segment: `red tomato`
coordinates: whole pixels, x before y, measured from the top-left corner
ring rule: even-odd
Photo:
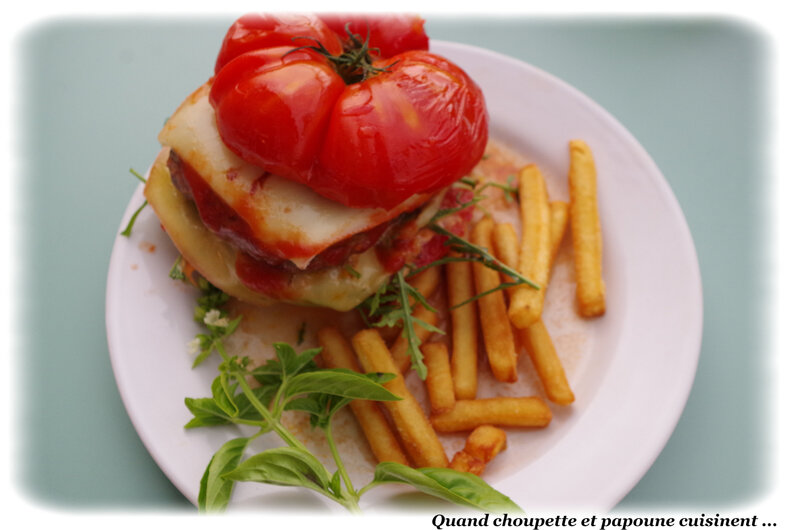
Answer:
[[[362,41],[369,36],[369,47],[378,49],[377,55],[384,58],[393,56],[408,50],[429,50],[429,40],[424,28],[424,21],[419,15],[401,14],[386,14],[378,15],[356,14],[323,14],[319,16],[346,44],[350,39],[345,26],[352,34],[359,35]]]
[[[319,163],[310,186],[323,195],[351,206],[379,205],[386,207],[396,205],[415,193],[435,192],[469,173],[481,158],[488,138],[488,124],[482,92],[462,70],[445,59],[425,51],[410,51],[375,63],[379,68],[391,65],[391,70],[347,87],[332,110],[329,127],[319,157]]]
[[[331,110],[344,88],[344,83],[322,55],[309,50],[296,50],[286,46],[253,51],[238,56],[224,66],[214,79],[210,94],[210,100],[216,111],[218,129],[225,144],[241,158],[270,172],[305,183],[318,154]]]
[[[448,60],[424,51],[410,51],[373,62],[367,58],[354,82],[352,65],[341,67],[332,55],[310,49],[292,51],[292,47],[282,46],[243,53],[224,64],[213,80],[210,97],[222,139],[229,148],[242,158],[271,172],[304,183],[321,195],[351,207],[374,207],[393,208],[414,194],[433,193],[467,174],[482,156],[488,137],[486,110],[482,92],[463,71]]]
[[[343,51],[338,36],[324,22],[314,15],[302,15],[288,14],[274,15],[261,13],[259,14],[248,14],[241,17],[230,27],[225,37],[215,67],[215,74],[233,58],[246,52],[259,49],[280,46],[288,46],[297,47],[313,44],[317,41],[336,56]],[[308,37],[308,39],[302,39],[298,37]]]

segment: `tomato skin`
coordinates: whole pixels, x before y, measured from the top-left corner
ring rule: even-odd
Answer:
[[[482,91],[460,68],[443,58],[423,51],[410,51],[375,64],[381,68],[393,63],[392,70],[347,87],[332,111],[330,123],[310,186],[323,195],[352,207],[378,206],[388,208],[398,204],[415,193],[433,192],[448,185],[469,173],[482,157],[488,138],[488,122]]]
[[[306,183],[323,139],[330,111],[344,88],[344,83],[321,55],[309,50],[292,51],[291,47],[278,47],[248,52],[238,56],[225,65],[215,77],[210,94],[210,101],[216,112],[217,127],[225,144],[241,158],[272,173]]]
[[[330,28],[346,43],[349,39],[345,26],[349,24],[348,29],[352,33],[360,36],[363,41],[369,34],[369,47],[379,49],[377,56],[385,58],[390,57],[406,51],[415,50],[429,50],[429,39],[424,28],[424,19],[417,15],[409,14],[382,14],[378,15],[364,14],[320,14],[320,18]]]
[[[238,18],[227,32],[217,58],[215,73],[219,72],[223,66],[239,55],[254,50],[282,46],[288,46],[295,48],[315,43],[311,40],[298,38],[305,37],[317,40],[335,56],[343,52],[338,36],[318,17],[313,15],[250,13]]]
[[[385,58],[367,58],[366,79],[353,82],[352,70],[346,75],[348,86],[321,49],[296,49],[300,44],[290,39],[295,36],[311,36],[317,31],[334,40],[342,51],[337,35],[317,17],[245,15],[230,28],[218,60],[219,70],[213,79],[210,97],[222,141],[239,157],[270,172],[303,183],[321,195],[350,207],[394,208],[413,195],[433,193],[469,173],[482,156],[488,139],[488,121],[482,91],[460,68],[444,58],[422,50],[410,50]],[[361,18],[375,37],[395,46],[428,46],[419,16]],[[392,33],[384,23],[400,19],[399,32]],[[319,41],[328,52],[336,49],[334,43]]]

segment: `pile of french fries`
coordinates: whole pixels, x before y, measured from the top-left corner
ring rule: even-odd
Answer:
[[[576,400],[558,354],[541,317],[551,270],[568,225],[571,229],[574,248],[577,313],[589,319],[605,313],[605,287],[602,275],[602,241],[597,201],[596,171],[592,153],[584,141],[574,140],[569,143],[569,202],[550,201],[543,175],[533,163],[522,168],[518,175],[518,196],[522,230],[519,239],[511,223],[496,223],[489,213],[472,226],[470,242],[489,250],[496,258],[538,285],[538,289],[525,285],[496,291],[464,304],[478,293],[490,291],[509,279],[477,262],[453,262],[426,270],[408,279],[423,296],[429,297],[438,289],[443,272],[449,310],[445,316],[418,304],[413,315],[434,326],[440,318],[449,318],[449,341],[429,340],[432,331],[420,325],[416,328],[427,369],[426,385],[429,415],[407,387],[405,376],[410,364],[405,336],[397,336],[390,347],[377,329],[360,330],[348,340],[337,327],[324,327],[318,334],[323,360],[327,367],[396,374],[384,387],[403,399],[390,402],[355,401],[349,404],[377,460],[397,462],[416,467],[447,467],[480,475],[489,461],[506,448],[506,428],[545,428],[553,418],[549,403],[567,407]],[[539,396],[477,398],[479,363],[479,336],[493,377],[503,383],[517,382],[518,343],[526,350],[542,383],[546,400]],[[438,433],[469,432],[464,447],[448,459]]]

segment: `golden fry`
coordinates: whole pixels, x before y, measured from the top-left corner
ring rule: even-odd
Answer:
[[[426,299],[432,295],[440,285],[441,273],[441,267],[435,266],[426,269],[419,273],[408,278],[408,283],[413,287]],[[410,303],[413,305],[417,301],[411,298]]]
[[[522,341],[545,388],[546,393],[549,399],[557,404],[566,405],[574,401],[574,397],[567,381],[565,373],[545,326],[541,319],[532,325],[517,332]],[[512,267],[516,266],[515,246],[516,238],[513,229],[510,225],[504,234],[500,234],[495,230],[495,242],[498,236],[506,240],[505,244],[497,246],[498,250],[498,259]]]
[[[565,233],[569,220],[569,205],[563,201],[554,201],[550,203],[551,217],[551,233],[549,264],[548,270],[552,273],[552,268]]]
[[[499,223],[494,226],[492,234],[492,240],[497,258],[503,263],[513,269],[517,269],[519,260],[519,243],[515,229],[511,223]],[[507,275],[502,274],[503,282],[511,283],[515,280]]]
[[[495,291],[478,299],[479,313],[485,348],[492,373],[497,380],[503,382],[513,382],[517,380],[517,353],[512,329],[502,292]],[[476,293],[482,293],[495,288],[500,284],[500,276],[498,272],[486,267],[480,263],[473,263],[473,271]],[[494,224],[493,220],[487,216],[477,223],[472,232],[472,243],[491,250],[492,244],[491,236]]]
[[[386,389],[401,398],[401,400],[383,402],[393,421],[405,450],[416,467],[447,467],[448,459],[442,445],[419,404],[406,386],[403,375],[397,370],[390,353],[378,332],[372,328],[358,332],[352,339],[352,345],[365,372],[378,372],[395,374],[395,378],[383,384]]]
[[[578,311],[584,317],[601,316],[605,311],[605,285],[602,275],[602,236],[598,210],[596,169],[591,151],[587,144],[580,140],[572,140],[569,144],[570,159],[569,186],[571,202],[570,209],[576,276],[576,284]]]
[[[424,361],[427,368],[427,375],[425,382],[427,389],[432,413],[441,413],[452,409],[455,403],[455,397],[450,367],[450,362],[447,348],[442,342],[434,342],[423,346]]]
[[[464,452],[473,456],[485,463],[489,462],[500,452],[506,448],[506,432],[492,425],[482,425],[473,430],[468,437],[465,443]]]
[[[361,428],[374,455],[379,462],[397,462],[408,466],[408,460],[390,425],[377,402],[366,400],[353,400],[349,405]],[[323,349],[321,355],[327,367],[334,368],[342,368],[360,372],[356,357],[348,342],[338,329],[330,327],[325,327],[319,331],[318,336],[319,342]]]
[[[550,251],[550,209],[548,195],[544,178],[537,166],[532,164],[522,168],[519,175],[519,193],[522,228],[519,264],[519,271],[522,275],[538,285],[539,289],[525,285],[517,287],[512,291],[509,307],[509,317],[516,328],[528,327],[541,317],[544,301],[544,296],[548,281],[548,275]]]
[[[564,370],[544,323],[540,320],[524,330],[520,330],[519,335],[525,348],[528,352],[535,368],[542,382],[547,396],[550,401],[560,405],[568,405],[574,401],[574,395],[569,384]]]
[[[480,459],[462,450],[455,453],[449,464],[448,468],[458,471],[471,473],[479,477],[485,469],[486,463]]]
[[[475,302],[471,302],[450,310],[451,326],[452,350],[451,367],[454,391],[457,399],[470,399],[475,397],[477,392],[478,340],[478,319]],[[446,272],[449,307],[454,307],[475,296],[474,290],[471,264],[467,262],[451,262],[446,264]]]
[[[472,430],[482,425],[488,424],[505,427],[546,427],[552,419],[552,413],[544,401],[537,397],[495,397],[491,398],[470,400],[458,400],[452,410],[441,414],[433,415],[430,421],[436,431],[445,433]]]
[[[481,475],[485,467],[498,453],[506,448],[506,435],[503,430],[491,425],[481,425],[472,431],[466,440],[464,448],[456,453],[450,463],[450,468],[465,472],[469,472],[479,476]]]
[[[397,336],[392,345],[390,350],[394,361],[400,373],[405,373],[411,364],[411,358],[408,353],[408,340],[402,333]],[[425,322],[430,325],[435,326],[438,321],[438,314],[428,309],[422,305],[418,305],[412,312],[413,316]],[[421,342],[421,345],[425,343],[433,332],[429,329],[415,322],[413,325],[414,332]]]

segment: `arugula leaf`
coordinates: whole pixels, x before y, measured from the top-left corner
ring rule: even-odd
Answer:
[[[407,340],[406,354],[410,357],[412,367],[423,381],[427,375],[427,369],[423,360],[423,354],[420,348],[421,342],[414,330],[414,324],[418,325],[436,333],[445,334],[442,330],[425,322],[413,315],[413,310],[417,303],[432,311],[436,311],[419,291],[406,281],[402,270],[397,272],[371,297],[366,299],[359,307],[362,317],[370,327],[393,327],[400,323],[402,324],[402,334]],[[408,275],[416,274],[416,269]],[[379,319],[375,320],[376,315]]]
[[[485,481],[473,474],[445,468],[425,468],[415,469],[395,462],[382,462],[376,466],[373,483],[377,484],[392,483],[402,483],[410,485],[423,492],[458,504],[476,509],[495,513],[502,512],[522,512],[521,508],[508,497],[488,485]]]
[[[212,457],[201,480],[198,498],[198,506],[200,511],[207,512],[221,511],[226,508],[230,498],[234,484],[234,482],[222,476],[237,467],[250,440],[249,438],[236,438],[225,443]]]

